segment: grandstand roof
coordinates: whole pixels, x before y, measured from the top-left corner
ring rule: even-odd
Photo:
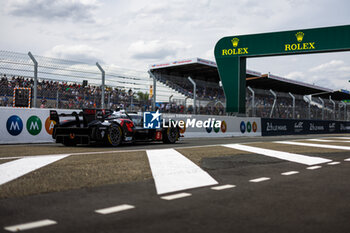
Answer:
[[[309,94],[323,93],[327,92],[328,93],[333,91],[334,90],[322,87],[301,82],[284,78],[277,76],[269,74],[265,74],[258,77],[253,77],[249,78],[249,76],[246,80],[246,85],[252,87],[252,88],[265,89],[269,90],[270,89],[275,90],[281,92],[286,92],[286,93],[290,92],[294,94],[306,95]]]
[[[253,88],[269,90],[270,89],[281,92],[290,92],[294,94],[319,96],[323,98],[329,98],[330,95],[333,100],[342,100],[346,99],[350,100],[350,92],[345,90],[334,91],[328,88],[288,79],[274,75],[268,74],[263,75],[259,72],[253,71],[247,69],[246,76],[246,85]],[[220,80],[216,63],[212,61],[199,58],[190,58],[192,59],[187,59],[151,65],[150,68],[152,71],[156,71],[160,73],[182,77],[187,78],[189,75],[191,78],[210,82],[219,82]]]
[[[347,90],[341,89],[339,90],[333,91],[326,93],[321,93],[313,95],[314,97],[329,98],[330,95],[332,99],[332,100],[336,100],[340,101],[345,100],[350,100],[350,92]]]
[[[189,75],[192,79],[196,79],[211,82],[219,82],[220,80],[218,71],[217,66],[215,62],[199,58],[194,58],[190,59],[187,59],[151,65],[150,68],[151,70],[170,75],[173,75],[187,78]],[[258,76],[262,74],[255,71],[247,70],[247,77]]]

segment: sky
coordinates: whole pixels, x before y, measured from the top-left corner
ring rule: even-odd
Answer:
[[[147,72],[149,65],[163,62],[198,57],[215,61],[213,50],[216,43],[222,37],[229,36],[270,32],[342,25],[350,25],[350,1],[346,0],[235,0],[194,0],[190,1],[180,0],[174,1],[134,0],[0,0],[1,5],[0,14],[0,26],[2,30],[0,38],[0,50],[12,51],[23,53],[31,52],[38,55],[71,60],[81,61],[93,64],[97,62],[115,67],[134,69]],[[333,53],[247,59],[247,65],[248,69],[292,79],[334,89],[350,89],[350,51],[340,53]]]

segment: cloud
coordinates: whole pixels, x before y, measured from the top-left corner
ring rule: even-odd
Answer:
[[[331,60],[331,61],[317,66],[309,69],[310,72],[317,72],[333,70],[335,68],[340,68],[338,67],[344,64],[344,61],[340,60]]]
[[[93,12],[99,5],[93,0],[58,0],[60,1],[52,0],[9,0],[8,11],[10,15],[16,16],[32,18],[36,18],[44,20],[67,20],[88,22],[90,23],[95,21],[93,18]]]
[[[63,59],[83,62],[91,64],[95,64],[98,61],[102,61],[102,51],[98,49],[91,47],[87,45],[82,44],[80,45],[75,45],[71,46],[61,45],[54,46],[50,51],[46,52],[46,56]]]
[[[146,42],[142,40],[133,43],[129,46],[129,50],[131,54],[132,58],[139,59],[163,59],[169,57],[175,57],[179,50],[185,50],[189,48],[191,46],[185,45],[181,42],[177,41],[166,41],[154,40]]]
[[[302,80],[305,76],[303,72],[296,71],[288,73],[285,77],[291,79],[298,80]]]

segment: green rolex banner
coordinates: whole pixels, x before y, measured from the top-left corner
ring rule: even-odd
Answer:
[[[245,114],[245,94],[246,58],[253,57],[273,56],[330,52],[350,51],[350,24],[343,26],[308,29],[304,29],[289,31],[257,34],[225,37],[219,40],[215,47],[215,57],[220,77],[226,98],[226,111],[238,114]]]

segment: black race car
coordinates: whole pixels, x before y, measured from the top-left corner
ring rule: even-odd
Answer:
[[[62,143],[67,146],[74,146],[78,144],[95,144],[104,143],[113,146],[118,146],[125,142],[148,141],[162,141],[165,143],[175,143],[180,137],[180,131],[178,127],[171,127],[156,129],[147,129],[143,128],[143,115],[136,113],[128,113],[122,110],[114,111],[107,109],[84,109],[80,113],[74,112],[70,114],[59,114],[54,110],[50,110],[50,119],[56,122],[53,131],[52,136],[56,141],[56,143]],[[62,116],[66,118],[66,120],[62,120]]]

